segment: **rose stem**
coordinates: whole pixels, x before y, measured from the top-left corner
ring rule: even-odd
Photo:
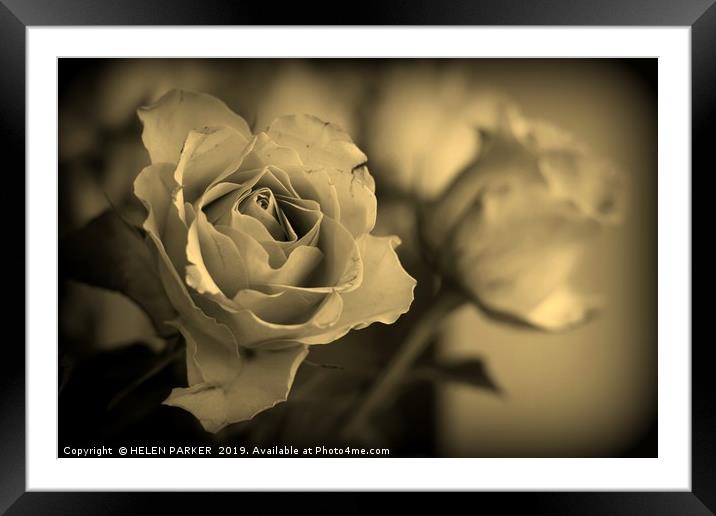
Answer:
[[[454,309],[465,302],[465,297],[456,290],[449,288],[443,288],[436,293],[432,304],[420,318],[369,392],[347,423],[342,433],[343,438],[348,439],[356,435],[364,426],[373,412],[392,399],[404,376],[429,344],[444,317]]]
[[[153,366],[141,376],[117,393],[108,403],[107,410],[111,410],[122,400],[145,382],[160,372],[166,367],[178,359],[183,357],[185,351],[184,347],[178,345],[179,336],[168,342],[167,349]]]

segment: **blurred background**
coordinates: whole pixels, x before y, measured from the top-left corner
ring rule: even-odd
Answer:
[[[59,59],[59,237],[69,234],[111,206],[133,205],[132,180],[150,160],[142,144],[136,108],[155,100],[171,88],[195,89],[215,95],[247,120],[254,131],[264,129],[278,115],[307,112],[342,126],[368,155],[368,165],[377,183],[378,219],[375,234],[399,234],[401,263],[419,281],[413,308],[393,326],[375,325],[351,333],[331,345],[315,347],[301,368],[288,402],[213,436],[205,433],[189,413],[159,404],[173,387],[185,380],[181,362],[153,372],[154,364],[165,346],[142,311],[122,295],[74,282],[60,271],[60,321],[59,336],[60,442],[74,445],[138,441],[286,444],[327,444],[336,439],[333,429],[375,377],[431,298],[435,277],[420,252],[415,217],[416,205],[434,199],[479,150],[470,124],[491,116],[495,99],[509,99],[528,117],[545,120],[567,131],[624,171],[629,187],[623,224],[603,231],[590,245],[574,279],[580,290],[602,293],[606,306],[598,316],[578,328],[558,333],[546,333],[489,319],[474,306],[464,306],[444,320],[424,361],[476,361],[485,372],[483,385],[451,379],[438,382],[416,377],[375,423],[368,441],[390,445],[394,456],[656,456],[656,292],[657,92],[655,59],[290,60],[206,59]]]

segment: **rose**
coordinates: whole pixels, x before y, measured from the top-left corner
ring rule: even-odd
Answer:
[[[565,328],[584,320],[599,304],[594,297],[577,294],[569,283],[569,278],[587,241],[603,226],[619,220],[623,190],[622,178],[609,163],[596,157],[569,135],[547,124],[526,119],[511,109],[503,112],[497,127],[482,131],[483,147],[479,156],[426,211],[422,234],[433,256],[447,276],[451,278],[479,305],[492,314],[551,330]]]
[[[185,338],[189,387],[175,388],[164,403],[191,411],[208,431],[214,432],[231,423],[245,420],[287,398],[296,370],[307,354],[307,345],[330,343],[354,328],[362,328],[374,322],[393,323],[411,305],[415,281],[404,271],[394,250],[399,241],[394,237],[376,237],[370,234],[376,219],[375,185],[366,165],[366,157],[339,127],[307,115],[280,117],[264,132],[252,135],[245,121],[213,96],[186,91],[170,91],[155,104],[137,111],[144,126],[142,137],[152,162],[135,180],[135,193],[149,212],[144,224],[162,284],[179,316],[173,323]]]
[[[366,145],[375,170],[385,171],[381,177],[387,185],[400,192],[422,199],[434,199],[478,154],[481,144],[480,134],[474,130],[476,126],[494,126],[499,110],[509,102],[503,96],[477,88],[461,65],[444,67],[432,64],[412,65],[392,68],[378,81],[375,98],[365,122]]]

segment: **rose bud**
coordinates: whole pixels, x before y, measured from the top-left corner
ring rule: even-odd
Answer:
[[[494,129],[481,131],[483,145],[479,157],[455,179],[440,198],[425,209],[422,215],[421,234],[431,256],[445,275],[461,288],[476,304],[492,315],[549,330],[564,329],[585,320],[597,306],[597,299],[577,293],[569,284],[569,278],[587,241],[596,235],[601,226],[619,221],[623,188],[622,180],[613,167],[596,157],[566,134],[548,125],[526,120],[513,112],[505,112]]]

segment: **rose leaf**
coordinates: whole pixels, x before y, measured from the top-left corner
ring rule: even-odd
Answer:
[[[413,374],[413,379],[428,380],[436,383],[455,382],[468,385],[477,388],[489,390],[497,394],[501,394],[501,388],[496,384],[487,370],[483,361],[478,359],[470,359],[465,361],[442,364],[436,364],[424,366],[416,368]]]
[[[109,209],[81,228],[61,238],[59,244],[60,271],[65,277],[94,286],[120,292],[139,305],[148,315],[160,335],[167,336],[177,332],[165,323],[175,318],[176,314],[165,293],[154,267],[150,252],[139,229],[131,226],[121,218],[115,210]]]

